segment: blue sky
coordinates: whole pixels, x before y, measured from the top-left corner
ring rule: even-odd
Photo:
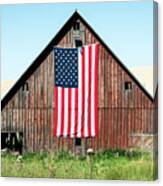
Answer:
[[[1,6],[1,46],[1,60],[2,62],[1,67],[2,71],[1,78],[3,80],[9,79],[13,80],[17,80],[27,68],[45,47],[76,9],[96,31],[104,41],[128,68],[138,66],[153,65],[153,4],[151,0],[145,0],[140,2],[116,2],[94,3],[65,3],[37,4],[5,5]]]

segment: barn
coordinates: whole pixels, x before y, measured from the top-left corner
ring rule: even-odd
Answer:
[[[21,145],[23,152],[38,152],[45,151],[49,152],[68,151],[75,153],[85,153],[88,148],[91,148],[95,151],[101,151],[107,149],[123,149],[137,147],[144,150],[153,149],[157,140],[157,90],[154,98],[148,93],[140,83],[111,50],[80,14],[76,10],[73,14],[46,47],[33,62],[9,91],[1,101],[1,144],[4,149],[7,145],[11,148],[17,148]],[[54,61],[53,46],[66,47],[77,47],[83,45],[99,42],[99,55],[98,78],[98,121],[99,119],[98,134],[96,137],[81,138],[74,138],[54,137],[53,133],[54,127],[54,114],[55,108],[54,99],[55,97],[53,89],[54,79]]]

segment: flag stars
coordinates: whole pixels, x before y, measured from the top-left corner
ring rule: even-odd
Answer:
[[[77,49],[68,49],[58,48],[54,50],[55,52],[55,61],[55,84],[56,86],[67,87],[78,87],[78,54]]]

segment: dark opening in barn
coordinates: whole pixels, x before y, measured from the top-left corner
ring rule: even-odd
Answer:
[[[75,30],[80,30],[80,21],[79,23],[78,21],[74,23],[73,28]]]
[[[75,42],[75,46],[78,47],[82,47],[82,41],[78,39],[76,39]]]
[[[21,132],[2,132],[1,135],[1,149],[5,149],[19,152],[19,154],[22,154],[23,142],[23,133]]]
[[[129,81],[125,82],[125,90],[132,90],[132,82],[127,82]]]
[[[75,146],[81,146],[81,138],[76,138],[75,141]]]

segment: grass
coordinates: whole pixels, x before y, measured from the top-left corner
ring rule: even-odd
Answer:
[[[62,152],[54,155],[45,153],[41,153],[25,154],[19,162],[16,157],[10,154],[3,156],[1,160],[2,168],[1,174],[5,177],[20,177],[59,178],[73,179],[77,178],[82,179],[100,179],[125,180],[123,179],[132,180],[152,180],[157,177],[153,160],[150,154],[144,153],[143,154],[137,151],[133,152],[132,154],[128,154],[122,150],[109,150],[93,155],[90,161],[90,157],[74,157],[66,152]],[[90,165],[92,161],[92,166]]]

